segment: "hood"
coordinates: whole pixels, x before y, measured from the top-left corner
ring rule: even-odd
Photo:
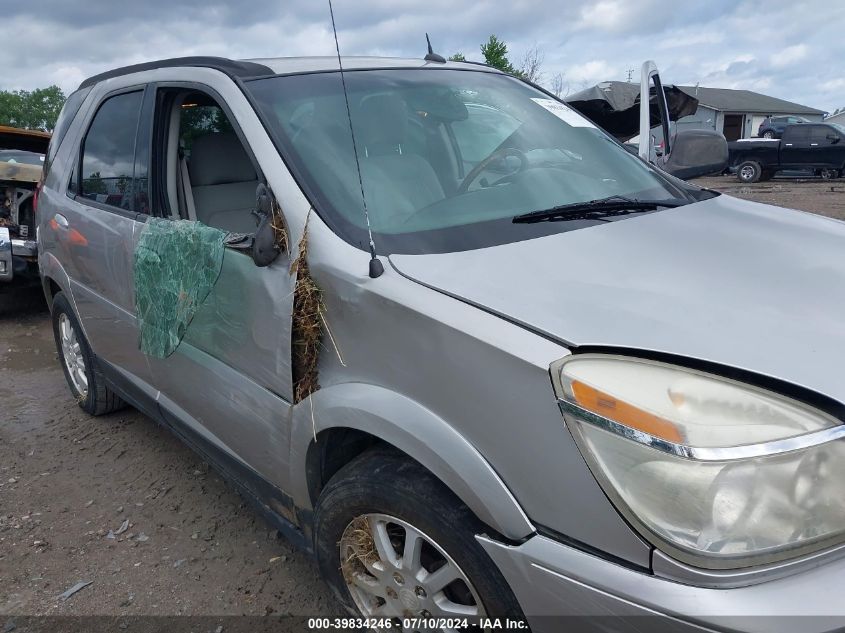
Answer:
[[[394,255],[389,258],[400,273],[423,284],[462,299],[571,346],[606,346],[661,352],[719,363],[791,382],[845,402],[845,381],[842,377],[845,338],[845,222],[720,195],[706,201],[541,238],[472,251],[427,255]]]
[[[626,140],[640,133],[640,84],[610,80],[566,97],[564,101],[569,105],[620,140]],[[676,85],[664,85],[670,121],[675,121],[695,113],[699,102],[696,97]],[[656,90],[653,85],[650,90],[649,102],[650,108],[650,126],[655,127],[661,125],[661,117],[656,95]]]

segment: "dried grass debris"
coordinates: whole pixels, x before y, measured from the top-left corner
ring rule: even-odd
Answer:
[[[297,258],[291,264],[290,273],[297,275],[294,289],[292,323],[292,367],[294,404],[300,402],[319,389],[318,372],[319,349],[322,341],[324,320],[322,315],[325,311],[321,290],[311,277],[307,259],[308,253],[308,218],[299,243]]]

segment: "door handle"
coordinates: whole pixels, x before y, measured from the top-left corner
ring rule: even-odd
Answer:
[[[66,217],[59,213],[54,214],[54,219],[56,223],[60,228],[65,229],[69,228],[69,223]]]
[[[792,147],[793,145],[792,143],[788,143],[784,145],[787,147]]]
[[[817,143],[811,143],[810,146],[813,147],[820,145]]]

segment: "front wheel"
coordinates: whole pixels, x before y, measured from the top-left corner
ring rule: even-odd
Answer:
[[[520,607],[502,575],[475,539],[475,535],[489,530],[438,480],[418,464],[393,449],[380,448],[368,451],[340,470],[321,494],[316,508],[314,536],[318,562],[322,574],[340,600],[350,612],[368,617],[393,619],[401,629],[402,618],[442,618],[453,619],[489,617],[524,619]]]

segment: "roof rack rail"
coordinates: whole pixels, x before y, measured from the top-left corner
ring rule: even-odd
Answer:
[[[461,60],[461,63],[464,63],[477,65],[497,70],[496,68],[484,62],[469,60]]]
[[[185,57],[173,58],[131,65],[118,68],[95,75],[86,79],[80,84],[79,88],[86,88],[105,80],[129,74],[162,68],[183,67],[181,66],[211,68],[222,72],[232,77],[244,78],[261,76],[274,74],[270,68],[262,64],[246,61],[238,61],[220,57],[208,56],[191,56]]]

